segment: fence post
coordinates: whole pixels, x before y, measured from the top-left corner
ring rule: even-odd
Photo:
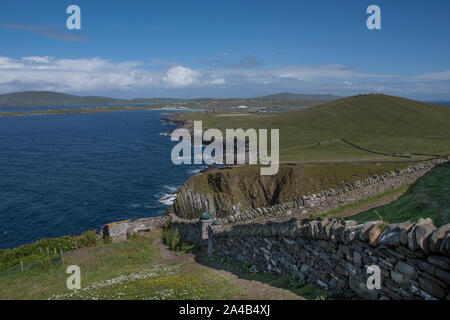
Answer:
[[[48,256],[49,254],[49,248],[48,247],[46,248],[47,254]]]
[[[61,260],[61,264],[65,263],[64,262],[63,253],[61,248],[60,250]]]
[[[54,248],[54,249],[54,253],[56,256],[57,252],[56,248]]]
[[[23,263],[21,259],[20,261],[21,271],[23,272],[24,271],[23,267]]]

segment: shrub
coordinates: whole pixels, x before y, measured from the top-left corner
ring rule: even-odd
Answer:
[[[180,243],[180,237],[179,233],[177,229],[167,228],[163,230],[162,237],[163,242],[172,250],[174,251],[179,247]]]
[[[25,245],[12,249],[0,250],[0,271],[3,270],[20,265],[20,260],[24,263],[30,263],[48,259],[49,257],[54,257],[59,255],[61,251],[65,252],[73,250],[77,248],[95,246],[97,242],[96,237],[96,230],[91,230],[79,236],[65,236],[57,238],[45,238],[30,244]]]
[[[87,232],[86,232],[75,238],[76,243],[79,248],[84,247],[91,247],[97,245],[96,230],[91,230]]]

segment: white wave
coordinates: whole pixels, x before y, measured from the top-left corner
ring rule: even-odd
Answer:
[[[166,185],[165,185],[162,187],[169,191],[173,193],[174,192],[178,190],[179,188],[178,186]]]
[[[172,205],[177,196],[176,194],[166,194],[158,200],[161,203],[168,206]]]
[[[199,173],[201,173],[199,172],[205,168],[207,167],[201,167],[199,168],[188,170],[188,173],[191,175],[195,175]]]

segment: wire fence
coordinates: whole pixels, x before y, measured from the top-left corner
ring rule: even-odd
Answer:
[[[52,256],[45,256],[41,258],[43,259],[38,259],[33,261],[27,262],[20,261],[20,263],[16,265],[6,269],[0,271],[0,277],[5,277],[19,274],[24,272],[35,271],[44,271],[54,266],[62,265],[64,262],[64,257],[61,251],[60,255]]]

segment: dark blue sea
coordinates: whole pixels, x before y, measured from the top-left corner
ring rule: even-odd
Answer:
[[[33,242],[42,238],[81,233],[91,229],[98,229],[104,224],[115,221],[162,215],[173,198],[169,196],[191,176],[201,169],[201,165],[173,165],[170,158],[171,149],[175,142],[170,142],[170,137],[160,134],[176,127],[165,123],[160,119],[168,118],[159,111],[129,111],[95,114],[49,115],[18,117],[0,117],[0,248],[9,248]]]

